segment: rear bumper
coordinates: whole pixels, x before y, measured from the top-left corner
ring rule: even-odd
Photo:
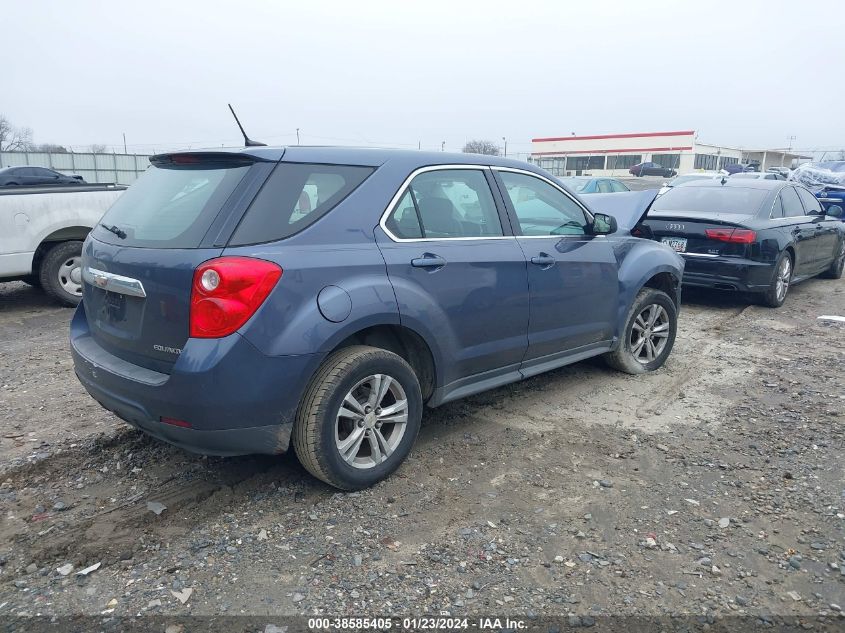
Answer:
[[[189,339],[170,374],[159,373],[130,363],[111,354],[97,343],[90,333],[84,310],[80,305],[71,323],[71,349],[77,376],[89,394],[103,406],[133,426],[159,439],[194,452],[217,455],[236,455],[258,453],[276,454],[287,450],[293,422],[300,397],[320,360],[318,355],[269,357],[263,354],[237,333],[222,339]],[[162,422],[163,417],[188,422],[190,429]]]
[[[774,270],[774,263],[761,262],[735,257],[699,257],[688,255],[683,255],[686,263],[682,282],[684,286],[712,288],[745,292],[763,292],[770,285]]]

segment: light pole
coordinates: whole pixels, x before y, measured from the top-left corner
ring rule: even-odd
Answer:
[[[504,143],[504,147],[503,154],[504,152],[504,157],[507,157],[507,142],[506,137],[503,136],[502,139]]]
[[[445,141],[442,141],[441,146],[441,152],[445,151]]]
[[[300,128],[296,128],[297,145],[300,145]]]

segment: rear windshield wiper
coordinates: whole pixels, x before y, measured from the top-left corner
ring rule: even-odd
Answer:
[[[109,226],[103,223],[100,223],[100,226],[111,232],[121,239],[126,239],[126,232],[121,229],[115,225]]]

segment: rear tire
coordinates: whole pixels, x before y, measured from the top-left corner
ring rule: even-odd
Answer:
[[[82,250],[82,241],[68,241],[59,243],[47,251],[41,262],[39,269],[39,277],[41,286],[48,295],[63,305],[73,307],[79,304],[82,298],[81,258]]]
[[[840,279],[843,274],[843,269],[845,269],[845,240],[842,240],[839,246],[839,253],[838,255],[831,264],[830,268],[821,274],[821,277],[829,279]]]
[[[422,413],[422,398],[419,382],[412,368],[399,356],[383,349],[365,346],[355,346],[339,350],[328,357],[316,372],[304,394],[295,419],[292,436],[294,450],[301,463],[312,475],[341,490],[357,490],[371,486],[392,474],[408,455],[418,434]]]
[[[782,306],[787,296],[792,276],[794,270],[792,257],[788,251],[783,251],[777,259],[774,269],[772,279],[768,288],[761,296],[761,301],[765,306],[776,308]]]
[[[677,331],[677,309],[671,298],[665,293],[657,289],[646,287],[638,293],[628,313],[622,338],[618,345],[617,349],[604,355],[605,362],[611,367],[619,371],[630,374],[637,374],[653,371],[661,367],[665,362],[672,350]]]

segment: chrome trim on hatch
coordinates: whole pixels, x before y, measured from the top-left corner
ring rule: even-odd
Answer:
[[[683,252],[679,255],[685,256],[696,257],[713,258],[717,258],[721,255],[716,254],[704,253],[693,253]]]
[[[136,279],[131,278],[88,267],[83,268],[83,277],[84,281],[97,288],[120,294],[145,298],[146,294],[142,282]]]

